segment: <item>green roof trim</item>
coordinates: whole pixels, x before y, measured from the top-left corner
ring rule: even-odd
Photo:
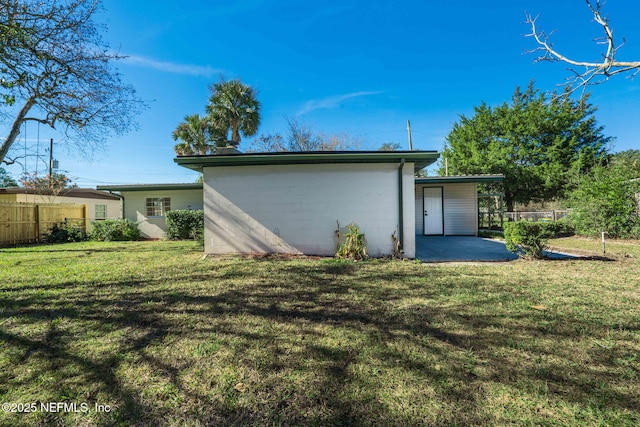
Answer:
[[[206,167],[250,166],[257,165],[282,165],[315,164],[360,163],[399,163],[403,160],[414,163],[416,172],[434,163],[439,157],[439,153],[435,151],[338,151],[334,152],[322,151],[314,151],[312,152],[288,152],[266,153],[241,153],[220,155],[190,156],[178,157],[173,160],[179,165],[200,172]]]
[[[504,180],[504,175],[500,174],[496,174],[492,175],[475,175],[453,176],[440,176],[428,177],[416,178],[415,181],[416,184],[423,184],[446,183],[467,183],[496,182],[500,182]]]
[[[203,190],[203,183],[179,183],[177,184],[142,184],[120,185],[105,185],[97,186],[98,190],[123,192],[121,191],[155,191],[178,190]]]

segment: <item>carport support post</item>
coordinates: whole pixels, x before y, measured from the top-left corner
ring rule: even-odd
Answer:
[[[404,244],[404,223],[403,218],[404,214],[403,205],[403,171],[406,159],[402,158],[399,166],[398,173],[398,185],[399,195],[398,199],[399,207],[399,228],[398,232],[399,244],[399,253],[401,254],[405,251],[403,250]]]
[[[500,229],[504,230],[504,209],[503,198],[502,193],[499,197],[499,201],[500,221]]]

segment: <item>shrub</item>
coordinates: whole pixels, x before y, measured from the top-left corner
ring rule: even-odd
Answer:
[[[569,218],[577,233],[582,235],[597,237],[602,232],[613,238],[639,238],[640,220],[637,195],[640,191],[640,183],[637,179],[637,171],[624,165],[614,165],[593,168],[590,174],[582,177],[578,186],[572,194],[572,211]]]
[[[185,239],[201,240],[204,234],[204,214],[203,210],[177,210],[173,211],[170,211],[165,214],[166,218],[167,232],[167,238],[172,240]]]
[[[56,224],[41,236],[43,242],[48,243],[57,243],[78,242],[87,240],[88,236],[83,227],[77,224],[70,224],[66,222],[64,223]]]
[[[550,238],[563,237],[567,237],[572,236],[576,233],[573,227],[566,219],[562,219],[555,222],[549,222],[546,226],[551,234]]]
[[[348,231],[344,234],[345,240],[341,245],[340,243],[335,257],[357,261],[362,260],[367,258],[367,253],[364,235],[355,224],[351,223],[348,227]],[[340,241],[340,236],[339,225],[336,234]]]
[[[567,225],[560,222],[552,223],[521,221],[506,223],[504,227],[504,235],[507,249],[512,252],[517,253],[520,257],[527,258],[539,259],[543,258],[543,252],[548,249],[548,240],[554,237],[563,231],[567,231]]]
[[[100,241],[126,241],[139,240],[141,235],[136,223],[128,219],[116,219],[112,220],[108,220],[93,222],[93,227],[90,236],[91,240]]]

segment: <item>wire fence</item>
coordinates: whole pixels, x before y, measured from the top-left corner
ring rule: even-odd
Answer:
[[[543,211],[523,211],[503,212],[498,209],[484,208],[480,208],[478,214],[478,223],[480,229],[493,230],[502,230],[505,222],[521,221],[544,222],[553,222],[558,221],[564,218],[570,213],[570,209]]]
[[[530,221],[554,222],[560,220],[568,215],[570,211],[568,208],[563,210],[539,211],[523,211],[505,212],[505,219],[508,221],[519,221],[523,220]]]

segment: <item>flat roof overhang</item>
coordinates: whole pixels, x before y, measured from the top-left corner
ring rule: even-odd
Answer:
[[[54,195],[63,197],[96,199],[119,200],[119,197],[113,195],[103,191],[89,188],[67,188]],[[32,195],[50,196],[55,194],[49,189],[37,189],[18,187],[9,187],[7,188],[0,188],[0,194]]]
[[[322,151],[323,152],[314,151],[310,152],[286,152],[264,153],[242,153],[196,156],[188,156],[178,157],[173,160],[179,165],[200,172],[206,167],[219,167],[265,165],[327,164],[368,163],[398,163],[402,161],[414,163],[414,170],[418,171],[434,163],[439,157],[439,153],[435,151],[338,151],[334,152]]]
[[[425,184],[458,183],[473,183],[496,182],[502,182],[504,179],[504,175],[500,174],[495,174],[493,175],[474,175],[452,176],[439,176],[416,178],[415,181],[416,184]]]
[[[203,190],[203,183],[178,183],[176,184],[142,184],[120,185],[105,185],[97,186],[97,190],[112,191],[155,191],[178,190]]]

